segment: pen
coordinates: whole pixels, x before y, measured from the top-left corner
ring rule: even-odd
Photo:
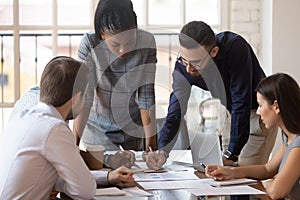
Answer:
[[[123,147],[120,145],[119,144],[119,148],[121,151],[125,151]]]
[[[205,169],[206,169],[206,165],[202,163],[200,163],[201,166]]]
[[[148,147],[150,152],[154,152],[153,151],[151,147],[150,145],[149,147]]]

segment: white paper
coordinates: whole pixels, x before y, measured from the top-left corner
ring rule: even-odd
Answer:
[[[257,180],[246,178],[241,178],[237,179],[233,179],[224,181],[218,181],[211,179],[206,179],[207,183],[211,185],[212,186],[218,187],[223,186],[240,185],[244,184],[248,185],[250,184],[257,183]]]
[[[208,195],[243,195],[250,194],[248,195],[254,194],[252,195],[262,194],[266,194],[265,192],[258,190],[252,187],[246,185],[238,186],[234,186],[218,187],[214,187],[208,184],[203,184],[202,186],[194,189],[184,189],[187,191],[195,195],[195,196]]]
[[[152,194],[145,191],[137,187],[132,187],[128,188],[123,188],[122,191],[125,191],[128,195],[137,196],[152,196]]]
[[[146,190],[155,190],[160,189],[160,190],[179,189],[196,188],[204,186],[202,185],[204,184],[208,185],[207,184],[204,179],[201,179],[197,180],[193,180],[175,181],[168,181],[154,182],[148,181],[150,182],[138,182],[138,184]]]
[[[135,180],[135,181],[139,182],[146,181],[159,181],[184,180],[198,180],[199,178],[192,172],[167,172],[163,173],[138,173],[133,175]]]
[[[96,190],[95,196],[121,196],[126,195],[126,192],[119,189],[115,187],[111,187],[107,188],[103,188],[97,189]]]

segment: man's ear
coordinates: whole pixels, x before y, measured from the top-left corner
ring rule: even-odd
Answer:
[[[275,100],[273,104],[273,108],[276,113],[277,114],[281,113],[280,112],[279,106],[277,100]]]
[[[211,50],[210,52],[210,56],[213,58],[216,57],[217,54],[219,50],[219,47],[218,46],[214,46]]]

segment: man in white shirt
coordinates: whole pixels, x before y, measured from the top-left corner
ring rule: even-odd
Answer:
[[[97,185],[101,185],[105,186],[110,184],[124,186],[133,184],[134,180],[129,169],[123,167],[111,172],[97,171],[89,171],[79,153],[79,149],[75,142],[75,139],[66,121],[75,118],[81,110],[83,106],[88,84],[88,69],[86,65],[72,58],[63,56],[52,59],[46,66],[42,75],[40,86],[40,102],[33,108],[22,111],[10,119],[6,129],[0,137],[0,146],[4,148],[0,153],[0,199],[48,199],[52,190],[63,192],[73,199],[93,199]]]

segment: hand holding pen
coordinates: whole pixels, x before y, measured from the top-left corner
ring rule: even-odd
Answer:
[[[230,168],[226,168],[221,166],[215,165],[211,165],[205,166],[204,164],[205,168],[205,172],[206,176],[214,179],[215,180],[221,181],[224,180],[228,180],[232,178],[236,178],[233,175],[233,170]],[[202,167],[202,164],[201,165]]]
[[[166,153],[162,151],[152,151],[152,149],[149,145],[149,152],[146,152],[146,150],[143,154],[143,158],[147,165],[149,169],[156,170],[157,170],[161,169],[163,164],[166,162],[166,157],[167,159]]]
[[[130,151],[126,151],[129,152],[131,156],[130,157],[130,163],[131,167],[130,168],[133,166],[137,167],[135,168],[140,168],[140,166],[136,164],[136,162],[134,161],[136,161],[134,153]],[[120,144],[119,147],[121,151],[122,152],[126,152],[122,146]]]
[[[118,151],[114,154],[113,155],[109,155],[109,157],[107,160],[106,164],[113,169],[116,169],[122,166],[124,166],[130,169],[134,164],[135,162],[135,156],[133,152],[129,151],[123,149],[121,145],[120,147],[119,145],[120,151]]]

